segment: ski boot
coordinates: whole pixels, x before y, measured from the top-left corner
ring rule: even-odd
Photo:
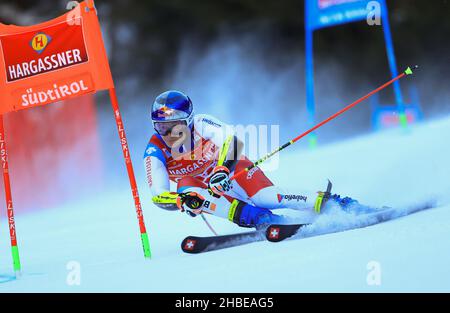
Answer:
[[[349,197],[341,197],[339,194],[331,194],[332,184],[328,179],[328,184],[326,192],[318,192],[318,196],[315,203],[314,207],[315,213],[320,213],[325,210],[329,207],[333,206],[333,204],[338,206],[344,211],[348,213],[355,213],[357,214],[374,212],[375,209],[361,204],[356,200]]]
[[[256,228],[258,230],[264,230],[271,224],[285,224],[286,222],[285,217],[278,215],[274,214],[268,209],[255,206],[235,199],[232,205],[235,208],[230,210],[229,220],[242,227]]]

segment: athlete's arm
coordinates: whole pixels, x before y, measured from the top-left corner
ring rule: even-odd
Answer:
[[[229,135],[225,141],[222,145],[219,151],[219,158],[217,166],[223,166],[227,168],[230,172],[234,171],[236,165],[242,153],[244,147],[244,143],[235,135]]]
[[[224,166],[231,172],[233,171],[242,153],[244,146],[242,140],[237,137],[233,128],[217,119],[214,117],[207,115],[196,115],[196,129],[199,129],[200,134],[203,138],[211,140],[215,145],[219,147],[219,157],[217,166]]]
[[[210,191],[217,196],[221,196],[230,190],[232,186],[229,176],[231,172],[233,172],[242,153],[244,145],[242,141],[237,137],[234,129],[211,116],[205,115],[201,115],[197,117],[196,125],[200,126],[201,134],[202,138],[210,139],[215,145],[219,147],[219,154],[217,164],[209,178],[208,185]]]
[[[165,160],[160,149],[150,144],[149,145],[144,156],[144,162],[147,181],[153,197],[152,198],[153,203],[159,207],[168,210],[178,210],[176,201],[178,197],[178,194],[174,192],[170,192],[170,184],[166,166]]]
[[[208,186],[211,191],[217,196],[223,195],[230,190],[232,186],[230,178],[230,174],[235,168],[243,148],[243,143],[234,135],[229,135],[222,146],[219,152],[219,158],[217,164],[209,178],[208,182]]]

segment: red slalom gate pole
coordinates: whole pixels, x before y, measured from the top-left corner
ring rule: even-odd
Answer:
[[[20,262],[19,251],[17,242],[16,231],[14,216],[13,205],[9,173],[8,158],[4,130],[3,115],[0,115],[0,152],[2,164],[4,185],[6,205],[7,207],[7,215],[10,233],[11,247],[12,256],[13,260],[13,266],[16,278],[20,277],[21,264]]]
[[[151,253],[149,241],[148,236],[145,225],[144,220],[142,209],[138,192],[137,185],[133,168],[132,164],[131,157],[121,116],[120,112],[116,93],[114,88],[109,89],[109,93],[116,121],[117,127],[125,161],[128,174],[133,197],[135,203],[135,207],[138,220],[141,237],[141,240],[144,252],[144,256],[147,258],[151,258]]]
[[[374,94],[380,91],[405,76],[413,74],[413,70],[419,68],[416,64],[414,67],[409,67],[402,73],[359,99],[340,110],[326,119],[298,136],[290,141],[279,147],[275,150],[271,152],[255,162],[250,166],[233,175],[229,180],[233,180],[242,175],[246,172],[257,166],[275,154],[296,142],[307,135],[330,121],[359,104],[360,103]]]

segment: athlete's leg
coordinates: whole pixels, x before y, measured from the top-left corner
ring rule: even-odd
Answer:
[[[270,209],[275,209],[288,208],[298,210],[312,210],[317,194],[312,192],[292,193],[288,193],[282,189],[276,186],[272,186],[264,188],[259,191],[252,197],[251,196],[251,201],[256,204]]]
[[[287,208],[303,210],[307,210],[313,208],[313,201],[315,200],[316,194],[311,192],[305,192],[293,194],[287,193],[280,188],[274,185],[259,167],[254,167],[253,169],[237,178],[233,185],[233,190],[238,193],[241,197],[245,197],[252,203],[258,206],[270,209]],[[254,163],[245,158],[239,161],[236,166],[235,171],[236,173],[252,165]]]
[[[266,177],[262,170],[258,167],[254,167],[254,168],[246,172],[238,177],[233,181],[232,190],[238,193],[242,197],[246,198],[250,201],[255,194],[257,194],[261,190],[267,187],[274,187],[273,183]],[[234,171],[232,174],[239,172],[254,164],[244,156],[237,163]]]

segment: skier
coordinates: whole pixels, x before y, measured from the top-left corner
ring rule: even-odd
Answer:
[[[348,197],[342,198],[329,190],[312,195],[304,194],[287,194],[273,184],[260,168],[256,167],[230,182],[230,176],[254,164],[242,153],[244,145],[231,128],[212,116],[201,114],[194,115],[193,104],[190,98],[182,92],[171,90],[157,96],[151,108],[151,117],[155,133],[151,138],[145,150],[144,159],[147,180],[153,196],[152,200],[159,207],[169,210],[180,210],[194,217],[204,212],[228,219],[242,227],[254,227],[258,229],[273,223],[282,224],[289,223],[289,218],[272,213],[272,209],[287,208],[301,210],[315,210],[318,214],[322,210],[326,201],[332,201],[345,209],[358,202]],[[170,181],[177,183],[176,192],[170,191]]]

